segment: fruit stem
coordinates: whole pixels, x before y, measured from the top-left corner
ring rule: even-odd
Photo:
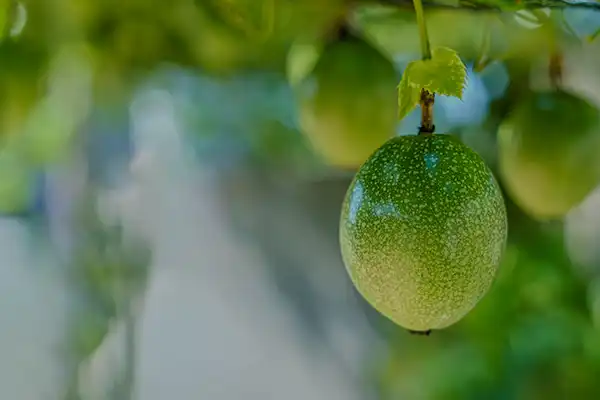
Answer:
[[[353,31],[349,17],[350,9],[346,8],[341,11],[341,12],[336,19],[332,27],[326,36],[326,41],[331,43],[332,42],[337,42],[349,40],[353,38]]]
[[[431,59],[431,52],[426,23],[424,13],[423,5],[421,0],[413,0],[417,21],[419,29],[420,40],[422,59],[425,60]]]
[[[548,32],[549,42],[549,49],[550,53],[548,71],[550,81],[551,85],[555,88],[559,87],[562,82],[563,72],[563,57],[559,43],[559,33],[560,29],[557,20],[557,15],[555,11],[551,11],[551,15],[539,20],[542,20]]]
[[[560,52],[555,50],[551,53],[550,57],[549,66],[549,75],[552,86],[556,88],[560,85],[562,81],[563,69],[563,57]]]
[[[338,28],[337,32],[336,33],[336,37],[337,41],[343,41],[348,40],[351,36],[350,28],[349,27],[346,23],[342,23]]]
[[[435,94],[431,92],[426,89],[422,89],[420,97],[421,117],[421,125],[419,129],[419,134],[430,134],[434,133],[435,129],[435,125],[433,123],[433,110],[435,99]]]
[[[428,336],[431,334],[431,330],[421,331],[408,330],[409,333],[413,335]]]

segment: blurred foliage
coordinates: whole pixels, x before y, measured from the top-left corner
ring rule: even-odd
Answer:
[[[36,175],[61,160],[88,124],[90,109],[113,103],[124,103],[142,81],[166,87],[174,94],[178,116],[198,157],[223,170],[233,169],[241,159],[250,159],[262,172],[291,186],[297,182],[349,176],[324,163],[310,150],[298,127],[294,94],[285,80],[287,54],[293,43],[330,40],[345,16],[353,29],[375,47],[395,60],[398,73],[419,56],[418,33],[410,1],[388,0],[384,6],[365,0],[349,11],[346,6],[358,2],[309,0],[176,0],[170,1],[0,0],[0,132],[3,146],[0,155],[0,212],[15,214],[32,205]],[[600,394],[600,294],[596,228],[600,223],[597,201],[587,206],[586,216],[570,220],[569,229],[563,231],[562,222],[540,223],[529,218],[506,197],[509,204],[510,241],[496,285],[473,312],[456,326],[428,337],[412,337],[379,316],[375,318],[378,328],[389,344],[389,353],[364,367],[384,399],[530,399],[597,398]],[[437,0],[425,3],[432,44],[454,48],[469,67],[468,85],[461,103],[440,97],[435,107],[437,129],[451,131],[481,154],[492,167],[496,167],[495,131],[516,100],[542,77],[552,41],[533,13],[516,15],[513,10],[536,6],[567,6],[560,0],[483,0],[457,1]],[[71,341],[81,361],[97,350],[124,301],[122,285],[143,290],[150,255],[124,240],[119,228],[111,228],[84,214],[80,251],[75,257],[72,277],[82,296]],[[560,19],[560,43],[567,58],[565,74],[579,89],[599,93],[600,81],[594,81],[600,66],[599,40],[587,41],[600,27],[599,2],[589,1],[577,12],[554,12]],[[413,113],[399,124],[402,134],[415,133],[419,116]],[[482,71],[473,72],[483,59],[488,61]],[[231,209],[232,218],[245,210]]]
[[[121,225],[104,221],[99,213],[96,194],[96,190],[90,188],[80,205],[76,227],[77,237],[71,278],[75,281],[78,288],[95,303],[94,315],[101,315],[106,322],[120,315],[121,309],[130,307],[130,302],[144,290],[149,270],[150,253],[146,245],[139,237],[125,234]],[[83,356],[90,355],[95,348],[91,346]],[[85,343],[90,343],[86,338]]]
[[[79,368],[93,357],[100,348],[115,325],[124,323],[126,336],[125,343],[127,353],[133,351],[130,347],[136,344],[129,341],[129,337],[134,335],[135,319],[139,312],[139,303],[144,294],[148,279],[151,257],[151,252],[146,243],[138,236],[125,231],[120,221],[107,221],[103,216],[98,203],[100,188],[87,184],[83,194],[74,210],[74,252],[71,256],[71,264],[67,272],[67,279],[72,285],[76,301],[70,313],[67,342],[66,361],[71,373],[66,379],[67,399],[79,399],[84,385]],[[117,368],[114,372],[114,385],[122,381],[121,371]],[[123,355],[124,363],[128,363],[128,354]]]

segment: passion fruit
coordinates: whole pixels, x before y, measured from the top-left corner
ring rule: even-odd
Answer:
[[[450,326],[465,316],[489,290],[495,278],[507,238],[507,220],[504,200],[495,178],[480,156],[452,136],[435,134],[431,135],[402,136],[391,139],[380,148],[360,167],[347,192],[342,209],[340,225],[340,241],[343,260],[351,279],[359,292],[378,311],[399,325],[413,332],[425,332]]]
[[[600,113],[597,107],[578,95],[562,90],[554,90],[545,92],[533,92],[521,101],[501,125],[498,132],[499,172],[509,194],[518,206],[534,218],[541,219],[551,219],[563,217],[566,213],[585,199],[600,182]]]
[[[348,34],[342,39],[325,46],[322,54],[312,70],[297,86],[300,127],[316,152],[329,164],[337,167],[353,169],[358,167],[380,146],[395,134],[398,121],[397,114],[397,90],[398,76],[391,61],[377,50],[358,37]]]

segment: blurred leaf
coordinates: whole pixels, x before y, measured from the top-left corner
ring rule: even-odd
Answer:
[[[593,33],[587,37],[588,42],[593,42],[599,35],[600,37],[600,28]]]
[[[544,314],[533,315],[522,318],[511,333],[511,349],[516,363],[528,366],[533,366],[537,364],[544,364],[566,357],[581,348],[581,325],[577,319],[565,312],[555,311],[549,311]],[[532,336],[536,340],[531,340]]]
[[[27,164],[22,161],[18,154],[14,153],[9,149],[5,149],[0,152],[0,213],[5,214],[14,214],[21,213],[27,210],[31,204],[33,193],[33,187],[32,172]]]
[[[23,152],[28,155],[28,160],[34,164],[47,164],[58,159],[68,148],[68,145],[74,133],[75,123],[69,114],[64,112],[62,107],[48,99],[45,99],[33,110],[25,125],[23,134],[20,138],[23,144]]]
[[[323,50],[323,46],[319,41],[313,40],[314,41],[299,40],[293,44],[289,51],[287,61],[287,77],[289,82],[292,86],[296,86],[301,81],[312,71],[318,60]]]
[[[84,360],[93,354],[103,342],[109,331],[110,320],[103,316],[93,312],[90,312],[81,317],[78,321],[74,331],[75,336],[73,339],[72,344],[75,355],[79,360]]]

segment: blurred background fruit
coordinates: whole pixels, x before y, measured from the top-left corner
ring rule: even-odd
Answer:
[[[322,53],[310,73],[297,85],[299,125],[316,151],[331,165],[351,169],[358,167],[380,146],[395,135],[397,123],[397,95],[396,88],[398,76],[391,61],[361,39],[346,31],[342,36],[323,48]],[[357,61],[349,63],[350,59]]]
[[[516,105],[506,121],[500,126],[498,134],[498,146],[500,171],[509,192],[522,207],[536,217],[543,218],[560,218],[575,206],[582,202],[600,182],[600,160],[597,156],[597,152],[600,148],[600,112],[597,107],[585,99],[571,93],[560,90],[543,92],[535,92],[528,95]]]

